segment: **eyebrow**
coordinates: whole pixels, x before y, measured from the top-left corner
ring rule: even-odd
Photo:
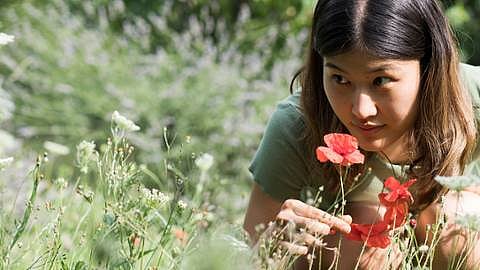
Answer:
[[[385,64],[374,68],[367,71],[369,73],[373,73],[381,71],[389,70],[394,69],[394,66],[390,64]],[[344,70],[332,63],[328,62],[327,61],[324,65],[325,67],[329,67],[335,69],[336,69],[344,73],[348,74],[348,72]]]

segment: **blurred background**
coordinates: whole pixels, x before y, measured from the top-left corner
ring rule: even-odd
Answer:
[[[109,133],[111,112],[117,110],[141,127],[141,131],[130,135],[129,139],[137,149],[135,159],[157,177],[143,177],[146,185],[163,189],[171,188],[174,183],[165,172],[165,160],[171,160],[186,177],[185,190],[195,187],[197,174],[193,171],[195,158],[204,153],[214,156],[214,163],[209,175],[208,198],[217,219],[241,225],[248,197],[251,177],[247,169],[260,140],[265,125],[277,102],[289,94],[289,84],[293,75],[301,66],[315,0],[155,0],[40,0],[34,1],[2,0],[0,4],[0,31],[16,36],[15,42],[0,48],[0,157],[14,156],[17,164],[4,175],[4,186],[18,195],[19,184],[13,180],[25,178],[26,171],[33,166],[35,153],[49,152],[49,178],[63,177],[72,183],[79,173],[75,166],[75,146],[83,140],[94,141],[101,147]],[[461,45],[463,61],[480,66],[480,0],[464,0],[460,1],[443,1]],[[95,176],[84,184],[95,186]],[[3,202],[9,198],[4,191]]]

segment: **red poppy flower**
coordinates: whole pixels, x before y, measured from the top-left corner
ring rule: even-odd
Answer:
[[[348,166],[352,164],[364,162],[364,155],[359,152],[358,147],[358,142],[356,138],[348,134],[332,133],[324,136],[324,140],[327,146],[328,147],[321,146],[317,147],[316,151],[317,159],[321,162],[331,161],[332,163],[339,164],[342,166]]]
[[[411,179],[406,182],[402,184],[397,180],[393,177],[388,177],[383,185],[391,191],[378,194],[381,203],[387,207],[392,206],[399,202],[405,202],[409,203],[413,202],[413,198],[411,194],[408,190],[411,185],[416,182],[416,179]]]
[[[384,221],[385,223],[390,225],[394,228],[397,228],[401,226],[406,222],[406,218],[408,214],[408,203],[402,202],[398,202],[400,203],[395,204],[395,206],[387,207],[387,209],[384,215]]]
[[[374,224],[359,224],[353,223],[349,226],[351,226],[351,230],[349,234],[345,235],[346,239],[357,241],[365,241],[368,247],[374,247],[385,248],[391,243],[390,239],[388,235],[389,228],[388,224],[387,224],[382,221]]]
[[[408,189],[412,184],[416,182],[416,179],[411,179],[406,182],[402,184],[397,180],[393,177],[390,177],[385,181],[384,186],[388,188],[391,192],[385,192],[378,195],[380,202],[388,208],[384,216],[384,223],[391,225],[395,228],[399,227],[405,223],[408,212],[409,203],[413,202],[413,198],[411,194]]]

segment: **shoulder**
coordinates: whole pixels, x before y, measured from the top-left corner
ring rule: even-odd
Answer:
[[[277,103],[276,108],[271,117],[267,126],[266,132],[273,131],[277,136],[282,136],[286,139],[298,139],[303,132],[305,128],[305,124],[300,104],[300,91],[296,91],[284,99]]]
[[[303,134],[305,127],[299,101],[300,93],[296,92],[279,102],[269,120],[259,146],[249,167],[249,169],[253,176],[254,181],[257,182],[264,192],[268,194],[272,197],[280,201],[290,198],[300,198],[300,192],[309,180],[309,173],[306,161],[305,152],[305,147],[302,140]]]
[[[461,74],[464,80],[469,83],[474,83],[479,84],[480,82],[480,66],[475,66],[468,64],[464,63],[460,63],[460,68]]]
[[[277,105],[275,113],[285,117],[286,118],[292,120],[296,119],[301,120],[302,120],[303,116],[302,109],[301,111],[300,98],[301,92],[302,91],[298,90],[291,94],[287,97],[277,103]]]

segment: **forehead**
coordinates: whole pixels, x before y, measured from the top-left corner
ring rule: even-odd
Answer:
[[[333,56],[325,56],[323,59],[323,63],[325,67],[339,69],[346,72],[350,71],[370,73],[381,71],[406,72],[419,72],[419,60],[388,59],[384,58],[380,58],[373,55],[357,49],[354,49],[347,52]]]

